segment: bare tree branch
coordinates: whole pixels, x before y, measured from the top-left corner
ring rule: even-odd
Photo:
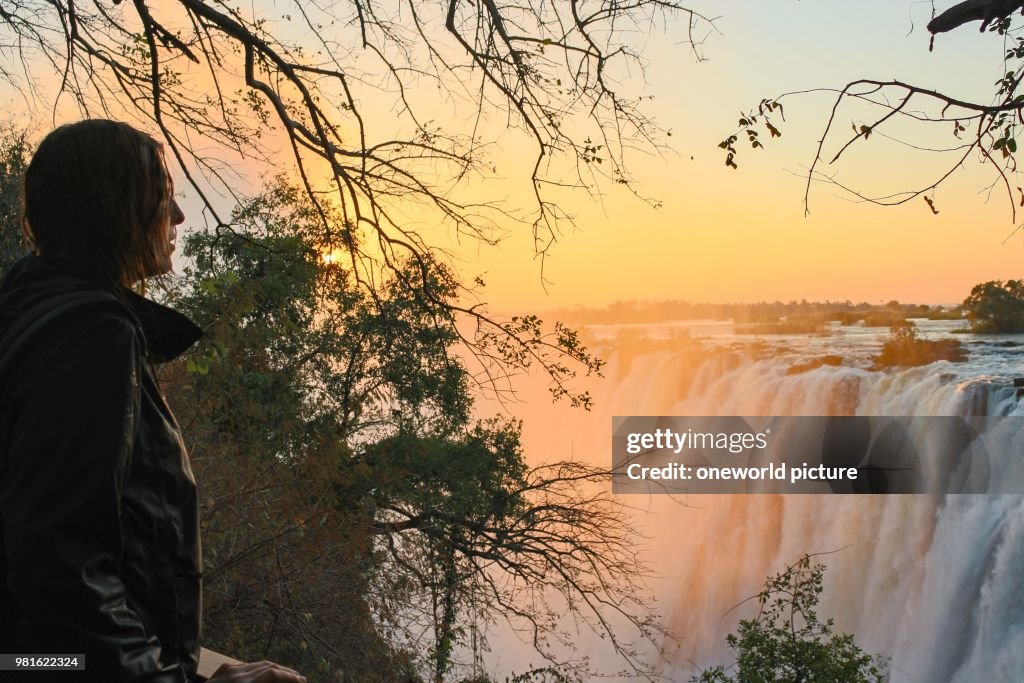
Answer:
[[[966,0],[951,7],[930,21],[926,28],[933,34],[950,31],[972,21],[982,21],[979,31],[984,32],[992,21],[1004,19],[1015,11],[1024,7],[1024,3],[1019,0]]]

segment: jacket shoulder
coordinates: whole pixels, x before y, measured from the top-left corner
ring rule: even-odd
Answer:
[[[133,338],[145,345],[138,320],[130,309],[113,294],[99,289],[79,289],[26,298],[14,311],[8,309],[0,320],[0,375],[18,367],[27,356],[62,349],[78,356],[99,350],[94,348],[83,348],[83,340],[97,342],[105,338],[111,342]]]

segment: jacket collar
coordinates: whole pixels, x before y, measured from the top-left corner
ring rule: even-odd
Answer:
[[[113,291],[103,287],[81,270],[71,259],[64,257],[44,257],[28,254],[12,267],[0,286],[4,293],[25,287],[30,290],[55,288],[59,290],[85,286],[106,290],[124,305],[138,324],[145,338],[148,356],[155,362],[166,362],[174,359],[186,351],[203,336],[203,331],[185,315],[173,309],[146,298],[128,289]]]
[[[146,339],[149,353],[152,360],[159,362],[167,362],[183,354],[203,336],[203,331],[185,315],[173,309],[146,298],[130,290],[124,290],[124,300],[139,322]]]

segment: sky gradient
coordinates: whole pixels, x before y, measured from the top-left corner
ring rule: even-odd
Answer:
[[[672,134],[673,155],[634,158],[643,193],[663,202],[655,209],[612,187],[602,203],[584,200],[572,207],[579,228],[564,235],[545,261],[546,292],[527,236],[512,235],[500,249],[466,256],[467,273],[485,272],[489,299],[498,308],[600,306],[622,299],[682,299],[697,302],[746,302],[790,299],[958,303],[980,281],[1021,277],[1024,236],[1015,230],[1006,193],[978,194],[994,177],[973,159],[936,192],[937,215],[919,198],[902,207],[886,208],[855,202],[825,184],[812,187],[810,216],[803,214],[804,174],[827,119],[835,94],[825,92],[786,98],[783,136],[757,151],[741,146],[738,171],[726,167],[717,143],[733,131],[740,113],[766,97],[813,88],[837,88],[858,77],[901,80],[988,103],[1002,69],[1003,38],[977,32],[977,24],[938,37],[932,53],[924,27],[931,15],[931,3],[879,2],[788,2],[725,4],[703,51],[708,60],[697,64],[683,40],[681,24],[665,35],[652,36],[648,47],[647,92],[655,96],[650,110]],[[875,137],[851,150],[840,167],[841,179],[881,193],[927,184],[940,158]],[[837,143],[861,112],[848,108],[836,117]],[[908,137],[918,143],[950,141],[943,128],[944,138]]]
[[[672,133],[666,153],[635,153],[630,160],[639,193],[660,203],[656,209],[609,182],[594,196],[582,191],[559,195],[560,208],[576,217],[542,261],[536,257],[529,228],[512,225],[499,248],[483,246],[425,224],[419,226],[429,243],[446,247],[467,281],[480,274],[488,285],[480,297],[496,310],[514,312],[577,306],[601,307],[615,301],[672,299],[717,303],[804,299],[870,302],[958,303],[980,281],[1022,277],[1024,231],[1015,233],[1010,200],[1001,192],[985,192],[994,175],[973,158],[935,193],[936,216],[920,198],[896,209],[864,205],[823,184],[812,187],[810,216],[804,217],[804,177],[836,95],[829,91],[786,97],[782,135],[762,150],[751,150],[740,140],[739,170],[728,169],[717,143],[735,130],[738,117],[762,99],[793,91],[838,88],[859,77],[901,80],[987,103],[1003,70],[1004,38],[977,32],[977,23],[939,37],[930,53],[925,25],[932,13],[932,2],[871,0],[863,2],[776,0],[761,3],[694,2],[693,7],[716,21],[700,51],[707,60],[698,62],[686,40],[685,21],[637,38],[647,61],[645,73],[620,74],[622,90],[650,98],[645,109]],[[941,158],[875,136],[852,147],[838,168],[840,180],[871,192],[885,193],[929,184]],[[468,191],[508,199],[509,206],[530,209],[529,160],[523,154],[521,133],[504,132],[490,152],[500,175]],[[51,127],[46,106],[26,115],[19,96],[0,93],[15,121],[28,120],[38,134]],[[845,106],[836,118],[833,152],[853,123],[863,122],[866,112]],[[464,112],[432,103],[439,124],[459,132],[471,122]],[[949,143],[948,133],[936,138],[898,125],[892,133],[920,145]],[[185,190],[181,201],[188,217],[185,227],[203,225],[198,204]],[[255,188],[263,169],[245,162],[233,167]],[[271,3],[256,3],[253,12],[280,13]],[[282,145],[279,169],[291,160]]]

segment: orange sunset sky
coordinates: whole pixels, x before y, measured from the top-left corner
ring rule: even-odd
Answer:
[[[532,246],[527,239],[510,239],[499,255],[486,254],[475,264],[490,271],[490,300],[500,305],[595,306],[621,299],[676,299],[721,302],[797,299],[947,303],[960,302],[974,284],[988,279],[1024,277],[1024,235],[1015,231],[1006,193],[978,194],[994,177],[974,160],[935,193],[938,216],[919,198],[901,207],[885,208],[855,202],[825,184],[812,187],[810,216],[803,215],[804,177],[835,96],[829,92],[786,98],[784,134],[761,151],[740,147],[739,170],[728,169],[716,144],[734,130],[739,114],[765,97],[811,88],[837,88],[856,78],[896,79],[989,103],[994,81],[1003,74],[1003,39],[995,34],[978,34],[977,23],[954,34],[940,35],[931,54],[924,26],[931,15],[931,2],[813,2],[721,3],[718,35],[712,35],[703,48],[708,61],[694,64],[678,33],[652,39],[647,76],[656,116],[671,131],[676,155],[644,159],[636,167],[646,193],[664,201],[657,211],[619,192],[610,191],[602,207],[582,202],[577,209],[579,230],[560,240],[544,267],[551,283],[546,294],[536,278],[521,275]],[[931,183],[940,158],[874,137],[848,153],[838,178],[880,194]],[[864,115],[847,106],[838,113],[835,141],[845,142],[852,121],[864,122]],[[910,140],[950,142],[945,126],[939,139],[908,135]]]
[[[543,263],[546,287],[528,228],[510,225],[505,241],[497,248],[477,245],[423,225],[428,242],[451,248],[453,261],[467,277],[482,275],[488,285],[481,297],[495,309],[512,312],[576,306],[601,306],[624,299],[681,299],[696,302],[746,302],[789,299],[958,303],[978,281],[1024,277],[1024,231],[1015,233],[1010,201],[998,189],[987,196],[994,175],[974,158],[935,193],[938,216],[919,198],[902,207],[884,208],[854,202],[826,184],[812,187],[810,217],[803,217],[804,174],[827,119],[835,94],[819,93],[785,98],[784,136],[755,151],[740,142],[739,171],[727,168],[717,143],[734,131],[738,117],[764,97],[813,88],[837,88],[858,77],[897,79],[985,103],[992,99],[995,80],[1003,74],[1004,38],[970,26],[938,38],[931,53],[925,26],[932,12],[932,2],[877,0],[861,2],[774,0],[760,3],[693,2],[694,8],[717,19],[701,50],[707,59],[698,63],[686,42],[685,20],[636,41],[645,45],[646,73],[629,73],[625,89],[652,97],[645,110],[672,132],[670,152],[633,154],[631,166],[641,193],[662,203],[656,210],[608,182],[597,197],[582,192],[559,196],[562,208],[576,217],[576,228],[567,226]],[[837,170],[841,181],[878,194],[928,185],[948,158],[925,154],[876,136],[854,146]],[[510,206],[529,206],[521,137],[508,131],[492,152],[500,176],[470,190],[508,199]],[[17,95],[3,95],[15,121],[28,119],[42,133],[51,126],[48,107],[26,114]],[[868,114],[847,106],[837,114],[833,153],[853,124],[868,121]],[[898,127],[891,131],[921,145],[949,143],[948,131],[937,137]],[[438,106],[439,123],[456,128],[467,126],[467,116]],[[183,189],[188,225],[202,225],[196,202]],[[254,187],[262,169],[242,167],[238,169]],[[279,13],[270,2],[253,5],[254,12]],[[282,149],[282,165],[291,161]]]

